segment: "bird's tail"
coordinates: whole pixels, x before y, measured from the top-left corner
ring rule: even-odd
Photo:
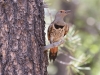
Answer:
[[[51,48],[49,53],[49,57],[50,61],[53,60],[54,61],[56,59],[58,50],[58,47],[53,47],[55,48]]]

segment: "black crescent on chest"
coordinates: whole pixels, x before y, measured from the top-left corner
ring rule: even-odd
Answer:
[[[54,24],[54,27],[57,29],[61,28],[61,29],[65,26],[59,26],[61,25]]]

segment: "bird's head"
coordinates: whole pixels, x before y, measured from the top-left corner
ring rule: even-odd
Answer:
[[[62,17],[63,18],[70,13],[70,10],[59,10],[56,15],[56,17]]]

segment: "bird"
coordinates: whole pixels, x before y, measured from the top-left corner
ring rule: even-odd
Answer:
[[[47,32],[48,39],[51,44],[55,42],[58,42],[59,41],[68,33],[69,29],[69,25],[65,22],[64,21],[64,17],[68,15],[70,12],[70,10],[60,10],[56,13],[54,21],[49,25]],[[54,62],[57,56],[58,48],[59,47],[53,47],[55,48],[51,48],[49,52],[49,57],[50,61],[53,60]]]

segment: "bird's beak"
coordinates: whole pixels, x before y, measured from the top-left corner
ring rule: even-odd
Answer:
[[[66,10],[67,14],[70,14],[71,10]]]

